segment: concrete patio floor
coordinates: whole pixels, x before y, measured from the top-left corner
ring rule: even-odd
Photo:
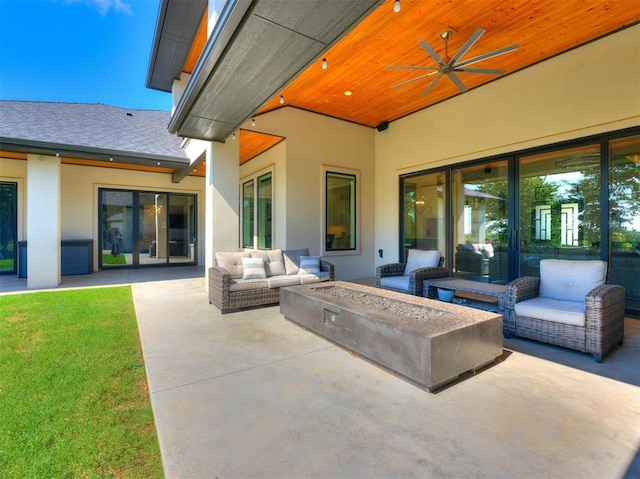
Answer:
[[[147,270],[108,271],[91,275],[63,278],[62,288],[131,283],[165,473],[167,478],[412,478],[640,478],[640,320],[626,319],[624,344],[598,364],[588,355],[517,338],[504,341],[504,354],[495,365],[435,394],[428,393],[362,360],[287,321],[275,306],[222,315],[206,298],[202,268],[182,267]],[[25,290],[26,281],[0,277],[0,292]]]

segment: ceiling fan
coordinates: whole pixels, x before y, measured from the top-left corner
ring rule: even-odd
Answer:
[[[423,97],[427,95],[436,84],[443,76],[447,76],[459,89],[462,92],[467,92],[466,88],[456,74],[457,72],[468,73],[501,75],[506,72],[503,70],[472,68],[467,68],[472,64],[510,52],[517,49],[518,45],[513,45],[496,50],[492,52],[477,56],[467,60],[460,61],[462,57],[479,39],[485,33],[485,29],[480,28],[472,35],[453,57],[449,58],[448,53],[448,40],[454,32],[451,30],[447,30],[441,33],[441,37],[445,42],[445,56],[443,58],[422,39],[419,43],[422,47],[431,57],[437,63],[438,67],[414,66],[386,66],[389,69],[426,70],[430,72],[392,86],[391,88],[396,88],[426,78],[430,76],[437,75],[422,93]]]

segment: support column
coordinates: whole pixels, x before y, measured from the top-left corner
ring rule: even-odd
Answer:
[[[208,292],[208,269],[212,266],[215,252],[232,251],[239,251],[239,139],[229,139],[224,143],[214,142],[208,143],[206,151],[205,248],[206,288]]]
[[[33,155],[29,154],[27,158],[27,287],[31,289],[57,287],[61,281],[61,184],[61,163],[59,158],[50,156]]]

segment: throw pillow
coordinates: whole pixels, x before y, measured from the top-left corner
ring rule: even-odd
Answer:
[[[300,265],[299,269],[298,274],[320,274],[320,256],[300,256]]]
[[[243,279],[266,279],[266,274],[264,264],[264,260],[261,258],[242,258],[243,268]]]

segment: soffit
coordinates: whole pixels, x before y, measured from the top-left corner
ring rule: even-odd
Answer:
[[[401,0],[402,9],[397,15],[393,11],[393,0],[387,0],[341,40],[323,54],[329,66],[323,71],[320,58],[273,97],[258,113],[263,113],[282,107],[278,99],[282,94],[287,105],[373,127],[384,121],[392,121],[460,94],[458,89],[448,78],[444,78],[425,96],[421,95],[433,77],[395,88],[391,86],[425,73],[420,71],[386,69],[391,65],[437,66],[418,42],[424,40],[443,57],[445,45],[439,34],[448,29],[454,32],[448,43],[449,56],[453,56],[477,29],[483,28],[486,32],[462,59],[470,58],[515,44],[519,47],[515,51],[474,64],[478,68],[499,69],[512,73],[640,21],[640,1],[598,0],[508,0],[466,0],[449,1]],[[492,75],[458,73],[459,78],[469,90],[500,78]],[[344,94],[346,90],[353,92],[348,98]]]
[[[381,0],[332,0],[320,2],[265,0],[250,3],[239,0],[228,2],[207,44],[169,126],[170,131],[184,137],[221,141],[262,106],[265,102],[303,70],[325,50],[361,20]]]

